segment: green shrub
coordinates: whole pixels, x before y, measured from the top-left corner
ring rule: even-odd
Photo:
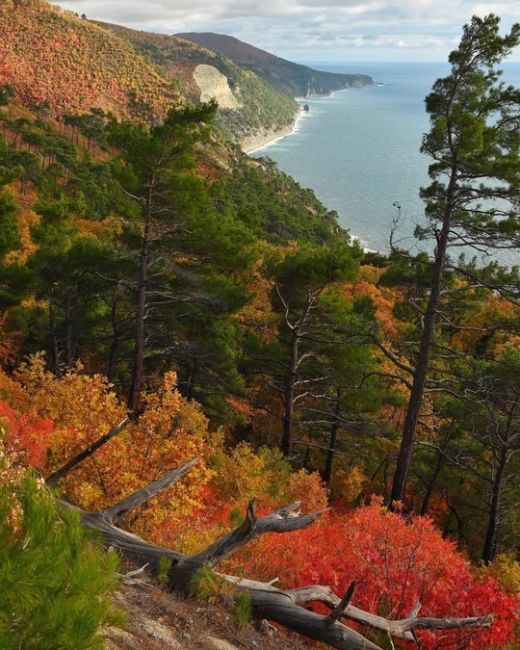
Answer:
[[[15,486],[7,484],[0,487],[0,649],[5,650],[90,650],[104,647],[99,631],[102,625],[122,623],[122,613],[113,606],[110,595],[117,584],[116,575],[119,559],[116,553],[103,551],[81,524],[79,516],[74,512],[60,512],[52,495],[29,474]],[[13,526],[13,501],[19,502],[18,513]]]

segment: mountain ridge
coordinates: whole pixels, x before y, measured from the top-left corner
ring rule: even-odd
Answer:
[[[135,30],[116,24],[97,22],[95,24],[125,40],[167,74],[178,80],[188,99],[195,102],[204,101],[213,96],[219,99],[218,92],[225,91],[221,98],[226,100],[220,103],[217,120],[217,124],[228,138],[248,148],[247,142],[264,133],[290,130],[298,111],[298,106],[292,95],[285,90],[271,83],[253,71],[245,69],[228,58],[184,39],[164,34]]]
[[[373,84],[373,80],[368,75],[358,74],[346,74],[322,71],[281,58],[257,47],[244,42],[235,37],[211,32],[198,33],[194,32],[175,34],[176,37],[195,43],[212,51],[217,52],[227,57],[235,63],[254,71],[272,83],[298,97],[309,97],[329,94],[334,91],[352,87],[361,87]]]

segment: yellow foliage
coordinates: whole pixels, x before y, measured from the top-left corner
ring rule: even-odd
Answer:
[[[302,501],[302,510],[306,512],[321,510],[327,508],[327,493],[317,473],[310,473],[303,469],[295,473],[291,472],[290,466],[278,449],[263,447],[256,452],[246,443],[241,443],[227,454],[222,450],[213,460],[215,475],[211,484],[219,498],[242,513],[248,501],[255,499],[261,508],[274,509],[294,501]]]
[[[322,511],[326,509],[328,504],[327,493],[320,476],[317,472],[310,473],[303,469],[290,475],[288,487],[288,493],[289,501],[302,501],[302,511],[306,513]]]
[[[229,454],[222,450],[214,457],[213,462],[216,472],[212,484],[220,499],[242,505],[254,498],[266,505],[270,504],[280,496],[281,488],[288,479],[290,472],[289,466],[279,451],[275,449],[261,448],[257,453],[246,443],[240,443]]]
[[[21,244],[20,248],[12,251],[6,255],[4,262],[7,264],[25,264],[30,255],[31,255],[36,251],[38,247],[31,238],[30,228],[39,222],[39,217],[33,210],[20,210],[18,216]]]
[[[115,503],[166,472],[194,458],[201,458],[190,472],[189,480],[182,481],[152,500],[139,516],[135,530],[152,539],[160,540],[162,524],[166,522],[178,522],[190,515],[198,504],[201,491],[212,476],[207,460],[214,452],[214,445],[222,439],[218,433],[211,442],[207,427],[207,420],[197,405],[184,399],[176,389],[175,373],[168,373],[160,390],[148,397],[144,413],[137,421],[129,423],[126,429],[79,466],[64,479],[63,486],[68,496],[82,507],[89,510],[101,509]],[[56,377],[46,369],[44,358],[38,354],[20,368],[17,377],[24,384],[28,400],[27,408],[32,416],[52,418],[55,428],[49,471],[54,470],[109,430],[126,416],[126,409],[104,376],[83,374],[80,363],[62,377]]]
[[[483,575],[490,575],[494,577],[501,587],[512,593],[520,594],[520,565],[514,553],[505,553],[497,556],[495,560],[487,567],[483,567],[480,571]]]
[[[377,273],[371,270],[373,267],[363,267],[364,271],[355,282],[343,285],[343,292],[345,297],[349,302],[361,297],[368,297],[373,302],[375,313],[375,317],[384,336],[390,338],[398,336],[399,332],[399,325],[395,319],[393,313],[395,305],[402,301],[403,297],[401,292],[393,288],[377,287],[374,283],[377,279]]]
[[[349,503],[354,501],[360,494],[364,484],[368,479],[361,468],[356,466],[347,470],[341,469],[335,470],[331,483],[331,490],[333,498],[341,498]]]
[[[327,493],[318,475],[302,470],[294,474],[279,450],[263,447],[256,451],[243,442],[229,452],[224,448],[222,431],[209,432],[207,419],[197,404],[182,397],[177,388],[175,372],[165,374],[162,387],[147,397],[142,414],[137,420],[129,422],[125,429],[64,477],[60,485],[69,499],[86,510],[99,510],[116,503],[168,471],[196,458],[199,462],[189,471],[189,476],[158,495],[137,513],[131,512],[125,525],[138,534],[158,543],[192,551],[203,546],[235,524],[243,514],[248,501],[256,498],[260,511],[272,510],[296,500],[302,500],[302,510],[306,512],[324,510],[327,505]],[[21,366],[14,381],[0,373],[0,386],[18,408],[32,418],[45,418],[52,421],[49,444],[50,452],[45,472],[50,473],[91,444],[126,417],[126,409],[105,377],[85,374],[80,363],[59,378],[47,370],[43,355],[35,355]]]

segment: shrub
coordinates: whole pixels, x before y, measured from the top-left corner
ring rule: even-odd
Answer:
[[[57,650],[91,650],[103,648],[103,641],[99,633],[100,625],[121,623],[121,613],[111,604],[110,593],[115,588],[118,557],[115,553],[105,553],[83,529],[79,516],[73,511],[60,513],[52,496],[32,475],[26,475],[16,484],[5,482],[0,489],[0,647],[4,650],[41,650],[48,647]]]

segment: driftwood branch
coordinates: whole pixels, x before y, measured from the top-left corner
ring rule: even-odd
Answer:
[[[348,604],[343,613],[344,617],[372,628],[384,631],[397,638],[412,639],[410,632],[417,629],[455,629],[465,627],[489,627],[493,621],[493,617],[489,615],[485,616],[475,617],[440,619],[429,617],[418,617],[417,614],[420,608],[419,604],[414,607],[410,616],[397,620],[389,620],[383,617],[367,612],[352,605]],[[291,590],[286,592],[297,604],[305,604],[311,602],[320,602],[332,608],[336,608],[341,605],[341,600],[329,587],[318,585],[314,585]]]
[[[493,616],[441,619],[417,616],[420,605],[415,606],[408,618],[393,621],[357,608],[351,602],[356,584],[352,583],[343,597],[339,598],[329,587],[314,585],[288,590],[276,588],[274,582],[264,583],[223,574],[217,574],[234,588],[237,595],[246,593],[250,600],[254,617],[276,622],[311,639],[321,641],[338,650],[382,650],[379,646],[343,623],[339,619],[349,619],[370,629],[381,631],[392,637],[414,640],[418,629],[453,629],[471,627],[489,627]],[[149,543],[139,537],[116,526],[113,522],[131,510],[143,504],[186,474],[197,461],[193,460],[163,476],[115,505],[101,512],[86,512],[66,502],[61,502],[62,507],[77,510],[85,526],[98,531],[107,544],[149,565],[152,570],[157,570],[160,559],[164,557],[171,560],[168,588],[188,594],[201,567],[206,566],[212,567],[238,549],[264,533],[271,532],[283,533],[302,529],[311,525],[322,513],[302,515],[299,510],[301,504],[297,502],[268,515],[257,518],[254,501],[249,504],[244,522],[229,534],[223,536],[199,554],[189,556]],[[331,609],[330,615],[321,615],[305,608],[313,602],[321,602]]]
[[[54,486],[80,463],[90,456],[101,447],[107,443],[114,437],[124,430],[130,418],[125,418],[108,432],[75,456],[60,468],[47,477],[46,482],[48,486]]]
[[[60,505],[65,509],[72,509],[78,512],[85,527],[96,531],[101,535],[107,546],[118,549],[123,553],[131,557],[148,564],[153,571],[158,570],[160,559],[164,557],[174,562],[181,560],[184,556],[177,552],[148,542],[137,536],[114,525],[110,520],[106,518],[103,512],[86,512],[64,501],[60,501]]]

